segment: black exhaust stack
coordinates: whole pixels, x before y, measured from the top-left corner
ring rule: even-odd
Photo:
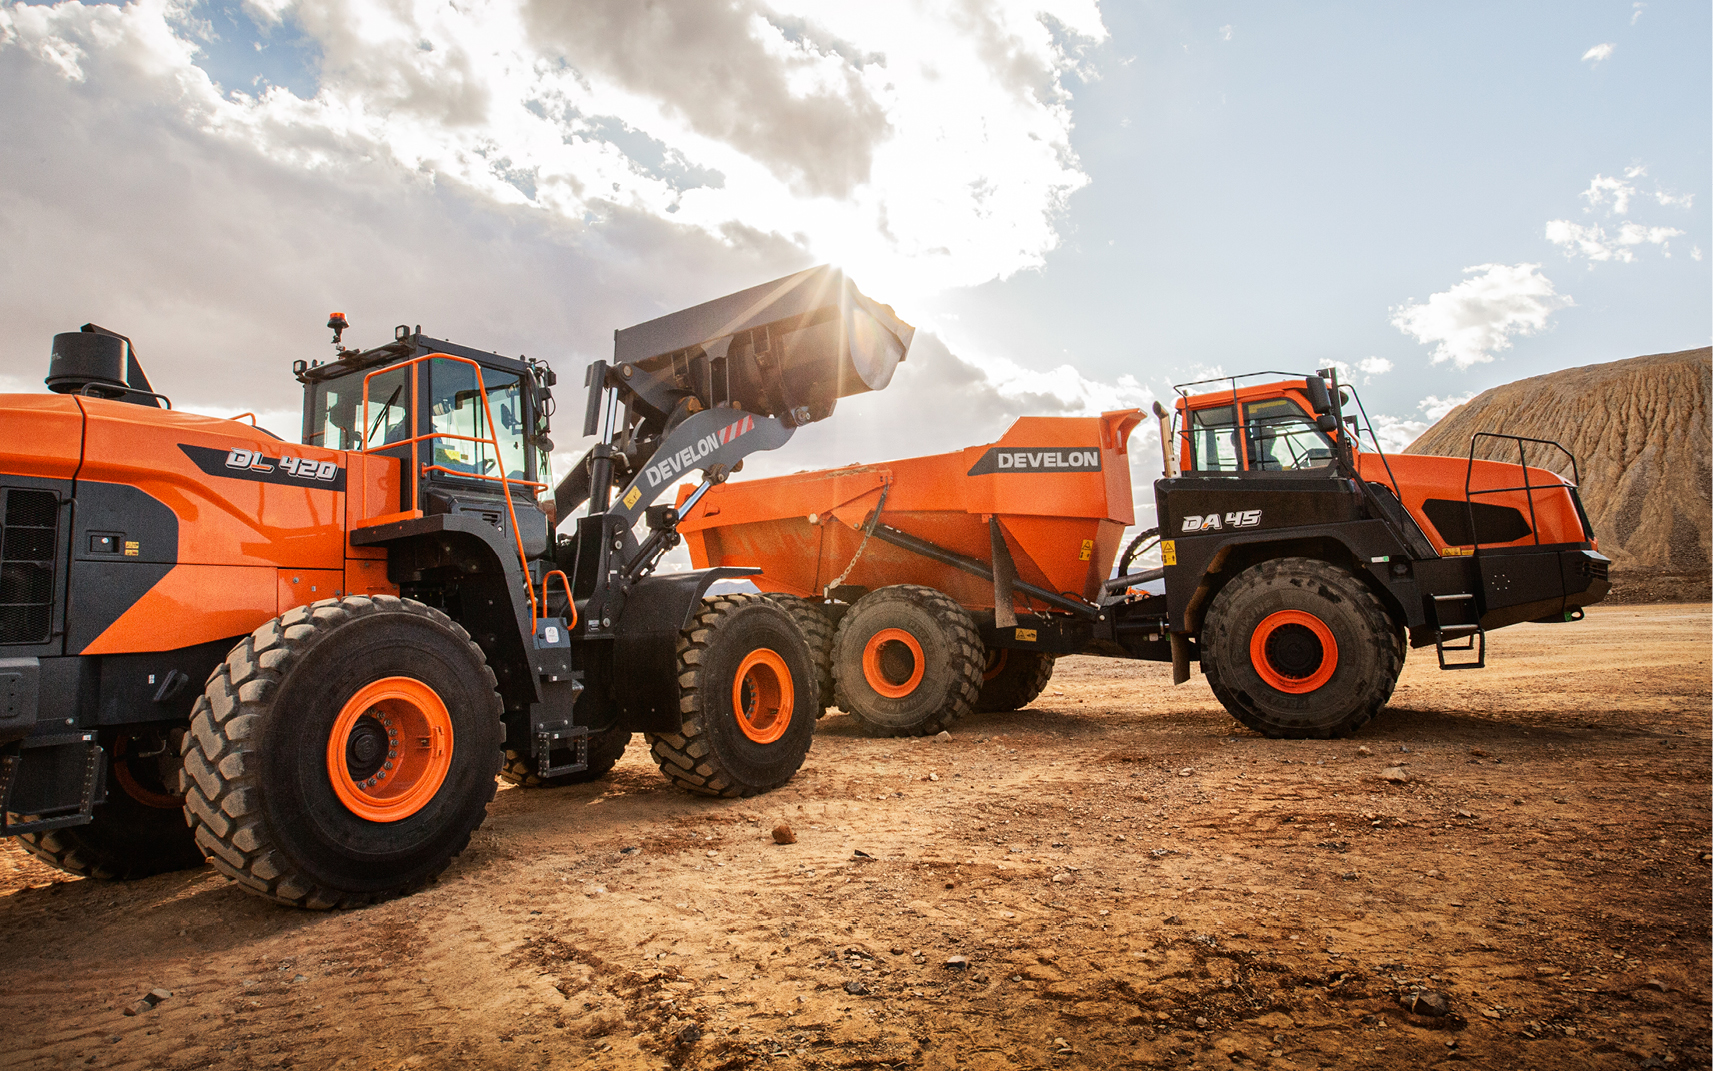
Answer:
[[[80,393],[160,408],[165,398],[154,392],[128,337],[88,323],[79,332],[59,333],[54,336],[46,384],[52,392],[65,394]]]

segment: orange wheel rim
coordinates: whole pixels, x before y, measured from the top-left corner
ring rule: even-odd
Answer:
[[[863,670],[866,681],[873,690],[885,698],[897,699],[911,694],[921,682],[926,667],[922,647],[914,636],[902,629],[886,628],[877,632],[868,640],[863,652]]]
[[[112,759],[112,771],[116,780],[128,796],[147,807],[164,810],[180,809],[184,803],[184,796],[154,791],[137,780],[130,768],[126,755],[132,743],[131,733],[123,733],[115,741]]]
[[[329,735],[326,754],[330,781],[339,801],[358,817],[377,822],[395,822],[416,814],[432,799],[444,783],[452,762],[453,730],[448,709],[433,688],[411,677],[388,677],[365,685],[345,703]]]
[[[1303,694],[1320,688],[1332,677],[1337,665],[1337,643],[1329,627],[1315,615],[1299,610],[1284,610],[1272,614],[1261,621],[1251,636],[1250,655],[1253,667],[1264,682],[1276,690],[1291,694]]]
[[[789,727],[794,705],[794,688],[789,668],[782,656],[770,649],[758,648],[750,652],[740,664],[733,683],[732,702],[738,725],[746,737],[759,744],[768,744],[780,739]]]
[[[992,680],[1002,672],[1007,664],[1009,649],[1001,648],[999,649],[992,649],[988,652],[987,665],[984,671],[983,678],[984,682]]]

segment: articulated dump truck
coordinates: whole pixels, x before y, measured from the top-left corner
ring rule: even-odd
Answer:
[[[333,314],[335,359],[293,364],[304,398],[301,442],[287,442],[245,420],[183,413],[150,384],[129,338],[92,325],[54,337],[46,393],[0,396],[0,835],[15,835],[36,856],[74,873],[119,879],[209,862],[253,894],[312,909],[355,904],[414,890],[446,868],[484,818],[499,776],[519,786],[561,785],[605,774],[637,731],[646,734],[663,775],[691,793],[747,797],[786,782],[802,764],[820,707],[813,654],[791,614],[758,595],[707,596],[712,581],[759,571],[729,564],[693,573],[655,572],[677,541],[678,508],[654,501],[682,475],[700,469],[705,492],[753,452],[783,447],[798,426],[830,416],[838,398],[886,387],[914,332],[834,269],[816,268],[617,332],[613,360],[590,365],[582,431],[597,442],[556,487],[547,486],[554,373],[546,363],[468,348],[402,325],[383,346],[343,347],[344,316]]]
[[[1270,737],[1345,736],[1367,723],[1389,699],[1409,648],[1434,647],[1442,669],[1484,667],[1487,631],[1518,622],[1573,622],[1608,592],[1607,566],[1576,493],[1576,460],[1555,443],[1485,432],[1517,446],[1516,464],[1462,457],[1390,456],[1380,450],[1353,391],[1330,371],[1245,385],[1246,377],[1183,385],[1172,411],[1155,403],[1164,462],[1153,492],[1159,523],[1120,549],[1125,528],[1134,524],[1127,439],[1144,415],[1134,409],[1090,418],[1021,417],[998,441],[952,453],[723,485],[695,498],[684,487],[681,530],[698,568],[740,561],[764,567],[754,582],[795,615],[814,647],[823,703],[841,707],[878,735],[936,733],[970,711],[1019,710],[1041,693],[1058,656],[1077,653],[1172,662],[1176,684],[1198,663],[1216,697],[1239,722]],[[1158,547],[1159,566],[1134,570],[1139,555]]]

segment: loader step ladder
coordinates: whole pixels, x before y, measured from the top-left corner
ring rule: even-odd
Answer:
[[[22,753],[0,756],[0,837],[42,832],[91,823],[95,806],[104,801],[105,752],[92,731],[37,739],[30,742],[38,748],[59,747],[71,749],[75,760],[81,763],[83,777],[78,802],[53,807],[42,813],[17,816],[14,822],[13,795],[22,765]]]
[[[584,726],[574,726],[564,722],[539,727],[535,735],[535,755],[538,767],[536,775],[544,780],[569,774],[586,771],[588,764],[588,728]],[[573,754],[572,761],[558,766],[551,765],[551,752],[563,748],[569,748]]]
[[[1479,613],[1474,594],[1464,594],[1432,596],[1435,619],[1435,644],[1440,670],[1481,669],[1485,664],[1485,633],[1479,622]],[[1474,662],[1447,662],[1446,655],[1448,651],[1456,652],[1469,651],[1476,653]]]

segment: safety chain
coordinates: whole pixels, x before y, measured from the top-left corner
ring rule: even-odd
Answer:
[[[876,507],[865,528],[863,538],[849,563],[837,578],[823,588],[823,598],[831,599],[831,590],[842,585],[860,558],[868,542],[879,522],[879,518],[890,489],[890,483],[883,485]]]

